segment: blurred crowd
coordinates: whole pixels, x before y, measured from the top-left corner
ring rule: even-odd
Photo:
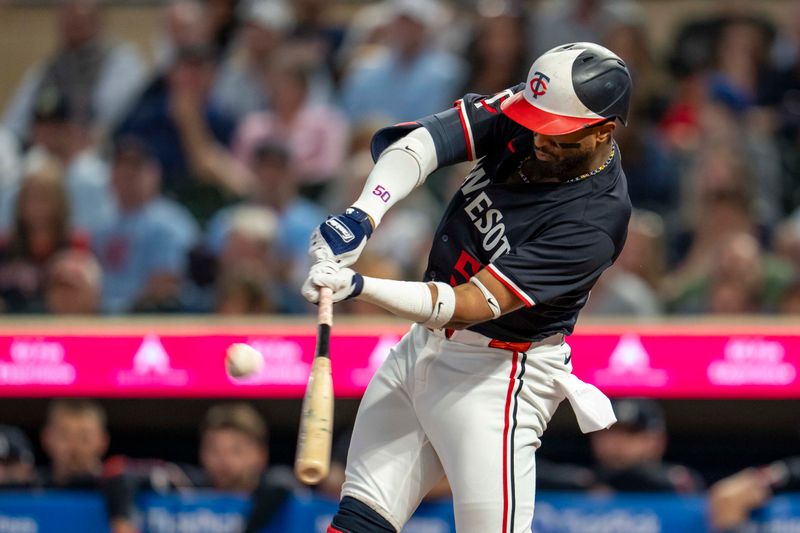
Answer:
[[[16,427],[0,425],[0,490],[20,490],[35,491],[46,489],[96,491],[102,494],[109,519],[110,533],[136,533],[140,531],[136,497],[145,491],[165,494],[198,490],[210,490],[251,496],[251,509],[243,521],[242,533],[254,533],[263,529],[280,511],[282,506],[299,486],[288,468],[279,466],[269,467],[268,428],[261,416],[251,405],[244,403],[216,404],[209,409],[200,428],[197,450],[199,465],[171,463],[158,458],[133,458],[122,455],[106,456],[110,442],[105,409],[99,403],[83,399],[53,400],[50,405],[40,434],[40,442],[47,461],[37,468],[32,445],[25,433]]]
[[[634,0],[574,0],[527,2],[508,0],[379,0],[372,2],[331,2],[327,0],[169,0],[161,8],[161,29],[146,51],[106,31],[101,0],[63,0],[57,7],[58,46],[40,63],[30,66],[3,110],[0,134],[0,311],[7,313],[105,314],[164,312],[240,314],[306,312],[298,287],[305,274],[307,236],[316,225],[354,200],[372,164],[368,142],[377,128],[444,110],[465,93],[493,94],[523,81],[533,59],[557,43],[587,40],[602,43],[620,55],[631,69],[635,90],[629,126],[616,130],[635,210],[625,251],[594,289],[585,313],[645,316],[668,314],[800,313],[800,7],[786,3],[786,16],[774,21],[744,3],[721,2],[706,15],[680,20],[664,50],[654,50],[644,6]],[[441,170],[385,218],[357,268],[366,275],[418,280],[425,267],[427,247],[443,206],[468,170],[464,165]],[[376,311],[351,303],[350,313]]]
[[[197,434],[196,455],[199,464],[169,462],[162,458],[107,455],[110,442],[106,411],[99,402],[83,399],[56,399],[50,403],[38,436],[43,456],[38,460],[28,435],[16,426],[0,425],[0,492],[25,490],[34,493],[47,489],[95,491],[103,495],[111,533],[139,533],[143,515],[137,507],[137,497],[146,494],[189,494],[196,490],[243,495],[251,501],[238,532],[255,533],[277,520],[292,496],[304,498],[314,493],[317,497],[338,500],[344,478],[350,431],[346,427],[334,442],[330,475],[315,487],[300,486],[289,467],[270,462],[269,429],[261,414],[250,404],[242,402],[215,403],[207,410]],[[708,485],[702,475],[688,466],[665,462],[669,437],[666,417],[659,403],[649,399],[625,398],[613,400],[618,422],[610,429],[590,435],[591,464],[558,463],[537,456],[537,488],[544,491],[569,491],[606,496],[622,493],[696,495],[707,496],[709,525],[713,531],[732,531],[746,523],[751,512],[768,502],[774,493],[800,490],[800,456],[746,469]],[[451,494],[446,477],[427,494],[426,501],[449,501]],[[116,447],[126,453],[124,442]]]

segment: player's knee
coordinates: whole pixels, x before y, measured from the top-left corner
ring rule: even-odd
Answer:
[[[328,533],[397,533],[396,529],[378,513],[367,505],[352,497],[346,496],[340,502],[338,511],[333,518],[331,526],[328,530]]]

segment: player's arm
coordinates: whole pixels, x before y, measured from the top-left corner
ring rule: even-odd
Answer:
[[[521,308],[525,302],[484,269],[466,283],[453,287],[441,282],[408,282],[366,277],[347,268],[341,269],[331,264],[322,264],[313,268],[303,292],[304,296],[314,303],[318,296],[315,287],[323,286],[332,287],[334,301],[355,298],[377,305],[400,317],[434,328],[462,329],[477,323],[484,322]]]
[[[519,309],[525,305],[520,298],[500,282],[485,269],[483,269],[467,283],[462,284],[453,288],[455,295],[455,306],[453,316],[445,326],[454,329],[464,329],[472,325],[490,320]],[[438,299],[438,287],[430,285],[433,300]]]
[[[609,235],[591,225],[568,222],[550,228],[534,240],[526,243],[503,255],[483,269],[466,283],[453,287],[443,282],[405,282],[364,277],[350,269],[340,269],[334,264],[322,264],[313,269],[303,288],[303,294],[310,301],[315,302],[317,287],[326,286],[334,290],[334,302],[355,297],[382,307],[396,315],[433,328],[449,327],[459,329],[495,318],[525,306],[530,307],[537,303],[553,301],[566,295],[587,291],[607,267],[611,265],[615,256],[615,248]]]
[[[358,199],[344,213],[330,218],[312,233],[309,254],[315,262],[332,260],[341,266],[350,266],[356,261],[372,233],[389,209],[416,188],[423,184],[429,175],[438,168],[478,158],[485,154],[502,134],[502,126],[510,122],[501,120],[500,103],[522,87],[521,85],[492,96],[468,95],[456,102],[455,107],[413,122],[395,125],[378,131],[373,138],[371,149],[376,162]]]
[[[361,194],[354,204],[343,213],[329,218],[313,232],[310,241],[309,254],[315,262],[332,260],[341,266],[349,266],[357,260],[367,241],[388,210],[424,182],[428,175],[438,167],[433,138],[425,128],[418,127],[385,149],[378,159],[366,182]]]

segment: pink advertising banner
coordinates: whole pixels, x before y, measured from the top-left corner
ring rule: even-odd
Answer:
[[[315,334],[314,324],[276,324],[265,326],[222,326],[139,323],[124,326],[99,322],[76,327],[36,326],[14,327],[0,326],[0,397],[96,396],[101,397],[236,397],[299,398],[303,394],[314,350]],[[800,325],[659,325],[595,325],[579,327],[568,342],[572,346],[575,374],[613,396],[637,395],[664,398],[800,398]],[[331,346],[336,394],[341,397],[359,397],[372,375],[407,328],[399,324],[352,325],[336,325]],[[224,369],[224,351],[234,342],[244,342],[261,352],[265,363],[263,371],[245,379],[229,378]]]

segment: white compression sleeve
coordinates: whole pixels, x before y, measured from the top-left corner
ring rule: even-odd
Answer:
[[[421,126],[385,149],[378,159],[366,182],[361,194],[353,206],[367,213],[377,226],[385,214],[395,203],[404,198],[414,189],[422,184],[430,173],[436,169],[438,163],[433,139],[427,129]]]
[[[437,300],[433,302],[428,284],[423,282],[411,282],[365,277],[363,279],[363,288],[360,294],[356,298],[379,306],[400,317],[434,328],[441,328],[451,320],[455,310],[455,293],[452,287],[444,283],[435,282],[437,289]]]

